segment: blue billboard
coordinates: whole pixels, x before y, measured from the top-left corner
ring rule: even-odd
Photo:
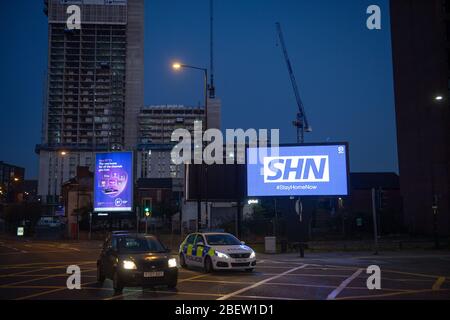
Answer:
[[[247,152],[247,196],[251,197],[264,196],[343,196],[348,194],[348,149],[346,144],[337,144],[333,145],[319,145],[281,146],[277,148],[264,148],[248,147]]]
[[[112,152],[110,153],[97,153],[95,163],[94,188],[94,212],[121,212],[133,210],[133,152]]]

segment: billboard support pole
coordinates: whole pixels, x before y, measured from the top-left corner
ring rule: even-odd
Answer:
[[[197,200],[197,232],[199,232],[201,228],[201,201],[199,197]]]
[[[201,168],[197,167],[196,185],[197,183],[197,226],[196,231],[199,232],[200,232],[202,223],[201,210],[202,210],[201,205],[202,204],[201,189],[202,187],[200,181],[201,170],[202,166],[200,167]]]
[[[136,233],[139,233],[139,209],[140,209],[138,205],[136,208]]]
[[[89,213],[89,219],[90,217],[89,222],[89,240],[91,240],[92,232],[92,212]]]
[[[373,219],[374,237],[375,252],[373,253],[376,255],[378,255],[378,239],[377,222],[376,203],[376,192],[375,188],[372,188],[372,203]]]
[[[275,220],[274,218],[273,232],[275,237],[277,237],[278,221],[277,204],[277,200],[278,199],[274,198],[274,211],[275,217],[274,215]]]
[[[145,224],[145,234],[149,233],[148,232],[148,218],[146,215]]]

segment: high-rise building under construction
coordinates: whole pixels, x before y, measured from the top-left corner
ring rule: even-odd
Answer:
[[[144,24],[144,0],[45,0],[44,11],[48,18],[48,61],[41,144],[35,149],[39,155],[39,182],[38,193],[46,203],[58,203],[61,192],[61,184],[76,175],[76,166],[87,166],[93,169],[95,152],[111,150],[131,150],[136,147],[138,131],[138,115],[143,106]],[[67,20],[71,15],[66,8],[74,4],[80,8],[80,29],[68,29]]]

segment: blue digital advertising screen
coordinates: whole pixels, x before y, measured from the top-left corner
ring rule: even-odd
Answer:
[[[119,212],[132,211],[133,207],[133,152],[112,152],[110,153],[97,153],[95,163],[94,188],[94,212]]]
[[[247,196],[251,197],[266,196],[343,196],[348,194],[348,151],[347,144],[337,144],[333,145],[313,145],[281,146],[277,148],[263,148],[251,147],[247,148]]]

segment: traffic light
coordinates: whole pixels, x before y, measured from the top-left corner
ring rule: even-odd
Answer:
[[[143,199],[143,207],[142,205],[144,215],[147,217],[151,216],[152,212],[152,199],[150,198],[145,198],[147,199]]]

